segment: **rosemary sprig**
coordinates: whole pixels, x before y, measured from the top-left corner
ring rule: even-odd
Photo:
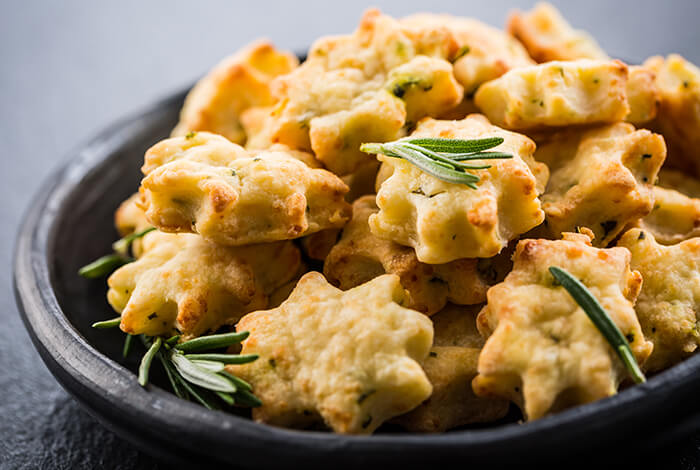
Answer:
[[[405,159],[423,171],[437,178],[450,183],[463,184],[473,189],[477,189],[476,183],[480,181],[479,175],[466,172],[470,170],[481,170],[491,168],[489,164],[471,164],[462,162],[474,160],[503,159],[512,158],[511,154],[503,152],[485,152],[503,143],[504,139],[500,137],[467,140],[459,139],[433,138],[404,138],[396,141],[384,143],[364,143],[359,147],[362,152],[374,154],[382,154],[389,157]]]
[[[103,256],[92,262],[82,267],[78,272],[79,275],[86,278],[97,278],[106,276],[118,268],[135,260],[129,253],[131,247],[134,241],[155,230],[153,226],[141,231],[130,234],[114,242],[112,246],[114,253]]]
[[[646,379],[639,366],[633,354],[628,341],[597,300],[581,282],[565,270],[552,265],[549,270],[552,275],[569,293],[584,311],[619,356],[635,383],[644,383]]]
[[[139,384],[145,387],[148,382],[153,359],[157,358],[163,367],[173,391],[179,398],[196,401],[210,409],[220,409],[221,402],[227,406],[255,407],[261,405],[260,400],[252,394],[252,388],[250,384],[225,370],[225,364],[241,364],[251,362],[257,359],[258,355],[217,354],[217,350],[239,343],[248,337],[249,333],[246,331],[204,336],[177,344],[181,335],[175,335],[168,338],[140,336],[142,342],[147,350],[140,363],[138,377]],[[84,277],[93,278],[105,276],[124,264],[134,261],[129,255],[129,251],[134,241],[156,229],[151,227],[127,236],[113,243],[115,253],[104,256],[80,269],[79,274]],[[117,317],[109,320],[95,322],[92,326],[99,329],[118,328],[122,318]],[[134,336],[126,334],[122,354],[126,358],[131,350]]]
[[[148,350],[141,362],[139,370],[139,383],[144,387],[148,382],[148,376],[153,358],[158,358],[164,369],[174,393],[180,398],[195,401],[210,409],[220,409],[222,405],[252,407],[261,405],[260,400],[252,394],[252,388],[250,384],[225,370],[225,363],[245,363],[257,359],[257,355],[215,354],[185,354],[177,348],[181,345],[190,343],[190,341],[175,345],[179,335],[173,336],[167,339],[141,335],[142,342]],[[222,344],[229,345],[248,336],[247,332],[203,336],[196,339],[202,339],[194,344],[201,350],[210,350],[213,348],[201,346],[207,344],[216,346],[219,350]],[[215,359],[219,356],[227,356],[222,360],[201,359],[206,356]]]

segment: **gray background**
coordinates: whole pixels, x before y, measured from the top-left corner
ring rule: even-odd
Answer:
[[[301,51],[320,35],[353,31],[365,6],[378,5],[386,12],[398,16],[426,9],[474,16],[500,27],[512,6],[529,7],[533,2],[512,0],[452,1],[417,1],[413,0],[364,2],[300,1],[159,1],[144,2],[51,1],[0,1],[0,220],[3,226],[0,253],[0,339],[0,468],[152,468],[155,463],[95,423],[55,382],[37,356],[19,319],[11,289],[11,264],[15,234],[23,212],[47,175],[62,164],[66,152],[112,121],[191,82],[222,57],[254,38],[266,36],[285,48]],[[589,0],[572,2],[554,1],[575,26],[591,31],[610,54],[639,61],[650,55],[677,52],[700,64],[700,1],[617,1]],[[667,468],[697,468],[699,438],[695,437],[653,455],[653,459]]]

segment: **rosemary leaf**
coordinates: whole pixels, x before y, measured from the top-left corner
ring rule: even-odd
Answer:
[[[103,321],[96,322],[92,324],[92,328],[101,329],[107,329],[111,328],[120,327],[119,326],[121,322],[121,317],[117,317],[112,319]]]
[[[477,176],[435,165],[433,161],[419,153],[409,149],[396,148],[392,150],[402,158],[405,159],[423,171],[437,178],[447,182],[459,184],[464,184],[474,189],[478,189],[474,183],[480,181]]]
[[[236,388],[230,381],[223,377],[200,367],[194,364],[182,354],[173,351],[170,355],[170,359],[182,377],[187,381],[209,390],[233,393],[236,393]]]
[[[116,241],[112,245],[112,247],[115,252],[124,256],[127,256],[130,247],[134,240],[141,238],[148,233],[149,233],[157,229],[154,227],[150,227],[141,231],[130,234]]]
[[[211,410],[217,410],[221,408],[213,401],[208,399],[205,394],[206,390],[200,390],[194,385],[189,383],[185,380],[182,380],[182,385],[194,399],[207,408]]]
[[[184,357],[191,361],[212,361],[219,362],[223,364],[242,364],[255,361],[259,356],[256,354],[238,355],[240,354],[186,354]]]
[[[162,344],[162,338],[157,337],[146,353],[143,357],[140,364],[139,368],[138,381],[141,386],[144,386],[148,383],[149,373],[152,361]]]
[[[207,370],[211,372],[217,373],[223,371],[225,366],[222,362],[213,361],[205,360],[191,360],[191,362],[197,366]]]
[[[183,386],[184,379],[182,379],[177,372],[174,367],[169,361],[166,355],[159,351],[158,357],[166,372],[166,374],[170,382],[172,388],[175,393],[179,398],[187,400],[189,399],[189,393],[186,387]]]
[[[464,163],[457,161],[456,160],[453,164],[457,167],[462,169],[469,170],[478,170],[491,168],[491,165],[485,164],[472,164]]]
[[[498,146],[504,141],[502,137],[492,137],[472,140],[437,138],[404,138],[396,141],[384,143],[364,143],[359,147],[362,152],[385,155],[389,157],[405,159],[424,172],[449,183],[463,184],[473,189],[477,189],[477,184],[481,180],[478,175],[469,173],[465,170],[484,170],[492,166],[482,163],[460,163],[465,160],[511,159],[513,155],[503,152],[485,152],[485,150]]]
[[[254,394],[250,392],[245,390],[240,390],[235,396],[237,403],[244,406],[253,407],[258,407],[262,405],[262,402]]]
[[[235,403],[235,399],[229,394],[221,392],[215,392],[215,394],[227,404],[232,407]]]
[[[103,256],[83,267],[77,272],[80,276],[91,279],[105,276],[109,274],[119,267],[130,262],[134,261],[133,258],[128,257],[118,254],[112,254]]]
[[[199,337],[176,345],[175,348],[180,351],[185,352],[194,352],[206,350],[217,349],[239,343],[248,337],[249,332],[243,331],[244,332],[232,333],[218,334]]]
[[[638,365],[627,340],[597,300],[581,282],[565,270],[552,265],[549,270],[552,275],[569,293],[584,311],[618,355],[622,361],[635,383],[641,383],[646,381],[645,377]]]
[[[438,138],[405,138],[398,141],[405,142],[423,147],[434,152],[461,153],[467,153],[480,152],[497,146],[503,143],[504,139],[500,137],[489,137],[491,138],[472,139],[468,140],[462,139]]]
[[[442,154],[438,153],[426,148],[413,144],[409,142],[405,142],[403,146],[411,149],[421,153],[426,156],[436,161],[440,161],[454,167],[454,163],[452,157],[451,159],[451,154]]]
[[[249,383],[242,379],[232,374],[225,370],[218,374],[230,380],[237,389],[242,390],[252,391],[252,387]]]
[[[455,161],[474,160],[501,159],[511,159],[513,155],[505,152],[495,152],[485,151],[487,152],[467,153],[459,153],[451,154],[439,153],[439,155],[444,156],[449,156],[450,159]]]
[[[134,335],[126,334],[125,338],[122,352],[123,358],[126,358],[129,354],[130,353],[133,341],[133,336]]]

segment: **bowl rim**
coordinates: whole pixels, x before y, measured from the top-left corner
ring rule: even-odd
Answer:
[[[494,453],[508,449],[516,456],[531,449],[531,444],[546,435],[547,447],[563,444],[570,450],[571,429],[576,428],[576,436],[593,436],[606,428],[606,416],[613,416],[632,433],[644,421],[634,417],[639,407],[652,410],[660,405],[667,406],[676,398],[689,397],[700,389],[700,355],[695,355],[639,385],[626,389],[611,397],[576,407],[523,425],[512,423],[491,428],[460,430],[442,434],[395,433],[366,436],[339,435],[328,432],[294,430],[266,425],[228,413],[208,410],[198,405],[179,399],[175,395],[156,386],[140,387],[131,371],[93,348],[70,322],[62,311],[52,287],[51,257],[52,239],[61,213],[62,205],[88,175],[109,164],[115,150],[145,123],[182,102],[188,87],[132,115],[118,120],[69,154],[70,159],[51,174],[34,197],[17,234],[14,258],[14,291],[21,316],[42,359],[61,384],[106,425],[142,448],[145,439],[164,447],[160,450],[146,445],[146,451],[166,458],[173,441],[182,447],[173,452],[194,456],[205,454],[214,461],[229,461],[224,451],[230,453],[242,445],[261,454],[256,459],[236,458],[236,463],[247,465],[273,465],[286,456],[315,461],[331,454],[348,458],[345,462],[382,461],[400,451],[403,457],[419,463],[435,456],[434,452],[475,459],[494,457]],[[684,431],[700,429],[700,419],[683,421]],[[591,443],[585,442],[573,447],[583,452]]]

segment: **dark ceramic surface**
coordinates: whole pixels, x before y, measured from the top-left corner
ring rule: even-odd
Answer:
[[[502,25],[509,8],[530,8],[534,0],[435,0],[378,0],[369,2],[287,1],[261,0],[246,2],[207,0],[195,3],[164,0],[104,2],[24,0],[4,3],[0,20],[0,74],[0,219],[4,225],[0,236],[0,341],[0,469],[135,469],[172,468],[171,464],[160,465],[100,424],[55,381],[35,351],[18,313],[12,293],[12,261],[18,227],[29,206],[31,196],[48,188],[46,177],[68,157],[68,151],[109,123],[201,75],[217,60],[263,33],[287,48],[301,50],[322,34],[348,32],[355,26],[364,8],[373,3],[396,17],[427,9],[475,16],[493,25]],[[575,26],[591,31],[604,48],[626,57],[643,58],[651,54],[679,53],[700,64],[700,30],[697,26],[700,4],[697,0],[662,2],[658,0],[553,0]],[[683,421],[668,418],[671,427],[658,429],[659,422],[651,417],[639,432],[662,435],[671,443],[660,448],[640,444],[618,451],[626,468],[700,469],[700,434],[681,439],[676,431]],[[519,469],[539,462],[543,445],[536,445]],[[120,348],[117,334],[111,338],[113,352]],[[579,459],[566,458],[558,461],[566,466]],[[445,466],[444,460],[435,455],[435,466]],[[107,314],[101,302],[95,315]],[[294,466],[294,462],[279,460],[280,465]],[[468,461],[459,463],[459,468],[471,468]],[[139,436],[130,428],[133,440]]]
[[[109,250],[110,242],[117,237],[112,226],[112,211],[137,187],[143,151],[170,132],[182,99],[182,92],[140,114],[118,122],[76,152],[70,163],[47,180],[31,207],[18,236],[15,263],[15,288],[26,326],[43,360],[59,381],[101,422],[145,451],[165,459],[190,459],[203,457],[214,462],[228,462],[251,468],[272,467],[293,458],[295,465],[319,465],[330,462],[336,467],[403,462],[407,467],[431,465],[436,456],[467,462],[499,463],[520,462],[536,453],[540,462],[556,463],[574,457],[580,462],[600,453],[591,451],[609,447],[619,448],[621,440],[640,448],[664,445],[698,428],[696,398],[700,389],[700,356],[696,356],[640,385],[610,398],[525,425],[507,424],[492,428],[457,431],[441,435],[417,435],[384,433],[369,437],[338,436],[329,433],[292,431],[265,426],[237,416],[211,411],[179,399],[154,385],[145,390],[138,386],[132,371],[137,359],[121,360],[121,335],[114,331],[94,330],[88,326],[95,320],[114,316],[104,299],[104,282],[83,280],[75,274],[80,266]]]

